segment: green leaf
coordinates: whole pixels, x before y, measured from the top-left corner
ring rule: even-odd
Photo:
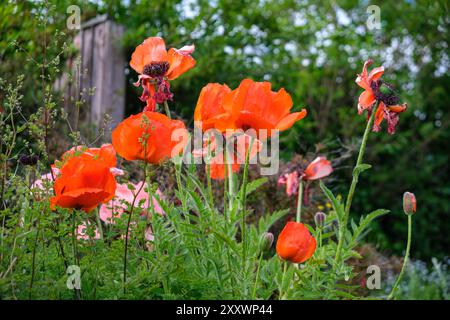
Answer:
[[[380,216],[384,215],[390,212],[389,210],[383,209],[378,209],[363,217],[361,217],[359,225],[353,231],[353,235],[351,239],[350,246],[350,248],[354,246],[359,239],[362,238],[363,233],[373,220]]]
[[[247,184],[246,191],[246,193],[247,195],[253,192],[260,187],[265,184],[268,180],[268,178],[266,177],[262,177],[264,178],[261,178],[254,180]]]
[[[230,239],[224,234],[218,231],[213,229],[212,232],[215,236],[226,243],[235,253],[239,253],[239,251],[237,247],[235,242],[231,239]]]
[[[359,176],[359,174],[371,168],[372,166],[369,164],[361,164],[357,166],[356,166],[353,171],[353,175],[358,176]]]
[[[332,204],[333,208],[335,211],[338,217],[339,223],[342,223],[345,213],[343,205],[339,202],[333,194],[331,190],[330,190],[324,185],[322,181],[320,181],[320,187],[327,197]]]

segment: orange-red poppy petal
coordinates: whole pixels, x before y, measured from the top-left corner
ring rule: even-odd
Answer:
[[[290,261],[294,263],[302,263],[309,259],[313,255],[316,248],[316,242],[304,224],[296,222],[290,221],[286,225],[278,237],[276,247],[277,254],[284,260]]]
[[[231,91],[227,85],[223,85],[216,83],[210,83],[201,89],[199,97],[194,113],[194,120],[197,125],[201,125],[203,131],[214,127],[216,121],[221,121],[225,118],[229,118],[229,114],[224,111],[223,104],[223,100],[225,95]]]
[[[372,90],[364,90],[359,97],[358,104],[363,108],[361,109],[366,109],[372,106],[376,100]]]
[[[374,118],[374,131],[378,131],[383,120],[384,119],[385,109],[386,108],[384,103],[382,102],[380,102],[376,111]]]
[[[167,59],[169,63],[169,69],[166,74],[169,80],[175,79],[187,71],[195,66],[196,62],[194,58],[188,54],[184,53],[183,51],[172,48],[168,50]]]
[[[136,115],[133,115],[121,122],[112,133],[112,142],[118,154],[128,160],[143,160],[153,164],[157,164],[181,152],[187,142],[188,133],[183,122],[179,120],[173,120],[160,113],[154,112],[143,112]]]
[[[116,183],[113,175],[110,171],[110,167],[106,166],[101,160],[92,158],[74,157],[66,162],[61,169],[60,174],[55,181],[54,186],[55,196],[50,199],[52,209],[59,205],[59,207],[68,208],[82,209],[88,212],[103,202],[106,202],[113,198],[115,193]]]
[[[318,157],[308,165],[304,172],[304,179],[307,180],[315,180],[323,178],[331,174],[333,170],[333,169],[330,162],[324,157]]]
[[[288,129],[292,127],[295,123],[296,122],[302,119],[307,116],[307,109],[303,109],[299,112],[291,113],[285,117],[276,125],[276,129],[283,131]]]
[[[168,61],[168,55],[166,49],[165,43],[163,39],[159,37],[148,37],[142,44],[138,45],[133,53],[131,58],[130,65],[137,73],[142,74],[143,72],[144,66],[153,62],[157,62]]]

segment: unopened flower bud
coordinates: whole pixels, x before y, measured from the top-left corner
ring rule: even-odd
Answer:
[[[260,249],[262,252],[267,251],[270,249],[274,241],[274,236],[272,233],[268,232],[264,232],[261,237],[260,242]]]
[[[325,222],[326,216],[326,214],[322,212],[317,212],[314,217],[314,220],[317,227],[323,227]]]
[[[416,199],[414,194],[410,192],[405,192],[403,196],[403,209],[405,214],[407,215],[411,215],[415,213],[416,211]]]

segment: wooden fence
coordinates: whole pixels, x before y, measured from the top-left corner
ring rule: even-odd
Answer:
[[[79,51],[79,57],[72,59],[68,61],[68,68],[72,70],[73,81],[68,81],[67,74],[56,83],[56,88],[65,92],[65,107],[71,118],[75,114],[74,101],[82,100],[80,120],[98,126],[102,126],[105,114],[109,114],[112,119],[110,127],[114,128],[124,117],[125,104],[125,87],[126,83],[125,70],[126,62],[120,44],[124,31],[123,27],[108,19],[107,15],[102,15],[84,23],[74,40],[75,45]],[[74,63],[78,59],[79,63]]]

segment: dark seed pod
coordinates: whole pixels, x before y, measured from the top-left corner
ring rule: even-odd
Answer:
[[[39,159],[37,155],[29,155],[22,154],[19,158],[19,162],[23,165],[27,165],[32,166],[36,165],[38,160]]]

